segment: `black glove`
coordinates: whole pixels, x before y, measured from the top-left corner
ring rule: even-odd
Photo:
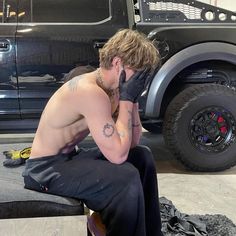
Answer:
[[[131,77],[127,82],[126,79],[126,74],[124,70],[122,70],[119,80],[119,86],[120,100],[123,101],[130,101],[134,103],[137,102],[137,101],[139,97],[142,93],[150,81],[151,77],[149,74],[150,70],[149,69],[145,69],[145,70],[137,72],[131,76]]]
[[[21,165],[25,164],[26,160],[27,159],[19,158],[17,159],[6,159],[3,163],[4,166],[7,167],[17,167]]]

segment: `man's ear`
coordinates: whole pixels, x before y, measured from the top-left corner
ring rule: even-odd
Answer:
[[[121,65],[121,59],[118,57],[114,57],[112,61],[112,65],[117,72],[118,73],[119,73]]]

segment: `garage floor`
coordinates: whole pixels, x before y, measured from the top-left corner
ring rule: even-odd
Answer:
[[[235,223],[236,223],[236,215],[235,211],[236,207],[236,166],[228,170],[214,173],[199,173],[187,171],[180,163],[175,160],[171,154],[165,147],[162,135],[154,135],[144,131],[141,142],[144,144],[149,146],[153,151],[156,162],[159,187],[159,195],[164,196],[173,202],[177,209],[183,213],[192,214],[221,214],[225,215]],[[31,145],[33,135],[26,134],[28,135],[0,135],[0,160],[3,159],[2,151],[26,147]],[[83,145],[88,146],[95,145],[89,136],[83,143]]]
[[[143,136],[142,142],[146,144],[152,148],[156,160],[158,176],[159,190],[159,195],[164,196],[173,202],[177,209],[183,213],[192,214],[221,214],[225,215],[235,223],[236,223],[236,166],[225,171],[213,173],[203,173],[187,171],[179,162],[175,160],[169,151],[165,147],[162,135],[155,135],[148,133],[144,133]]]

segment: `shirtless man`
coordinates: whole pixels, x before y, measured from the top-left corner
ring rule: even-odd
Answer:
[[[147,38],[135,31],[125,29],[118,32],[108,41],[100,52],[100,68],[93,72],[78,76],[67,82],[53,95],[46,106],[41,118],[32,146],[31,157],[27,160],[25,170],[23,174],[26,188],[48,193],[81,199],[91,209],[100,213],[102,221],[106,227],[106,236],[162,236],[161,229],[156,172],[152,154],[148,147],[138,145],[142,131],[138,109],[138,99],[148,83],[150,70],[154,69],[158,63],[159,59],[157,50]],[[84,139],[90,133],[98,147],[87,150],[79,149],[76,154],[74,146]],[[112,116],[119,106],[118,117],[114,120]]]

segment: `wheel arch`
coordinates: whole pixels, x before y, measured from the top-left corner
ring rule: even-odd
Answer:
[[[218,42],[210,42],[194,45],[182,50],[170,58],[160,69],[155,76],[153,80],[148,93],[145,111],[145,116],[155,118],[159,117],[164,94],[168,86],[178,73],[189,66],[202,61],[215,60],[220,60],[236,64],[236,46],[231,44]]]

